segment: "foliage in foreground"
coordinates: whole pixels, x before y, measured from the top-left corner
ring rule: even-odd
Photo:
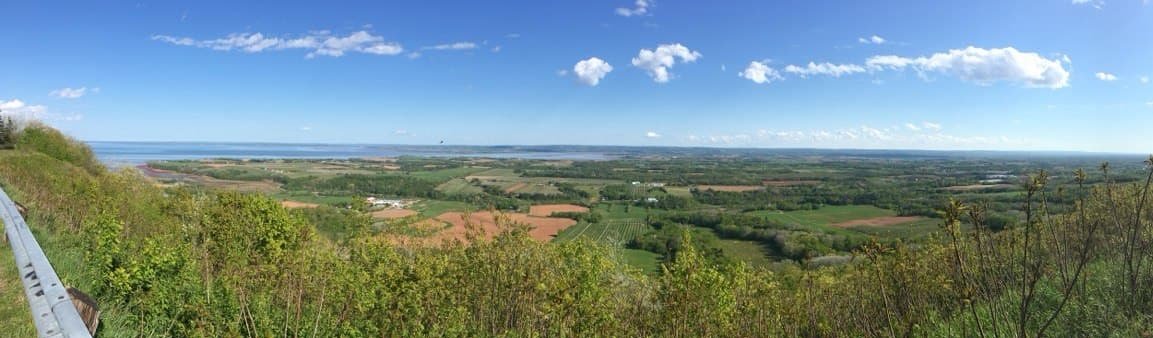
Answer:
[[[850,263],[805,269],[789,265],[773,270],[756,270],[731,261],[714,259],[691,244],[678,247],[659,275],[649,276],[630,269],[608,248],[580,241],[552,244],[533,241],[516,225],[492,240],[430,248],[404,247],[365,231],[349,231],[336,240],[317,235],[316,226],[326,218],[291,213],[266,196],[186,189],[160,190],[132,171],[107,173],[93,158],[56,132],[21,134],[16,151],[0,151],[0,185],[31,209],[30,219],[56,263],[78,256],[82,264],[57,264],[65,281],[92,293],[106,311],[101,333],[110,336],[876,336],[1087,336],[1147,334],[1151,330],[1150,273],[1153,208],[1146,207],[1148,182],[1062,192],[1079,200],[1071,213],[1051,214],[1044,209],[1048,191],[1042,174],[1029,183],[1030,212],[1025,225],[998,232],[983,226],[981,207],[956,203],[945,207],[946,236],[918,244],[867,245]],[[974,231],[961,231],[961,221],[973,224]],[[694,243],[687,232],[678,243]]]

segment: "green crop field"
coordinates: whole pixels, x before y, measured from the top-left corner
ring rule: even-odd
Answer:
[[[514,193],[537,194],[551,195],[562,194],[555,186],[547,184],[541,183],[531,183],[522,186],[514,191]]]
[[[622,260],[627,264],[631,266],[639,269],[647,274],[654,275],[660,273],[658,263],[659,263],[660,255],[648,251],[635,249],[623,249],[623,248],[618,251]]]
[[[849,229],[872,235],[884,237],[902,238],[908,240],[920,240],[924,239],[929,235],[939,230],[943,220],[927,218],[921,220],[912,222],[886,226],[857,226]]]
[[[431,200],[425,200],[414,205],[412,209],[417,211],[424,217],[435,217],[445,212],[456,211],[466,211],[471,210],[469,204],[463,202]]]
[[[722,250],[725,254],[733,258],[744,262],[753,267],[767,267],[773,262],[769,257],[763,245],[753,241],[725,239],[720,240]]]
[[[485,169],[480,168],[463,167],[459,168],[455,168],[427,171],[423,171],[411,172],[411,176],[435,182],[441,182],[459,178],[463,178],[477,172],[484,171]]]
[[[483,193],[483,189],[474,185],[462,178],[455,178],[443,183],[436,187],[436,190],[440,191],[448,195],[471,195]]]
[[[566,229],[557,235],[554,240],[559,242],[573,240],[580,238],[586,238],[598,242],[613,245],[622,245],[632,239],[652,229],[642,219],[611,219],[597,223],[580,223]]]
[[[760,211],[750,212],[749,214],[761,216],[774,220],[800,225],[817,226],[826,226],[835,223],[853,220],[898,215],[895,211],[880,208],[873,206],[850,205],[846,206],[825,206],[815,210],[806,210],[782,212],[778,211]]]
[[[669,195],[680,197],[689,198],[693,197],[691,192],[690,187],[684,186],[667,186],[663,188],[668,192]]]
[[[651,231],[651,227],[644,223],[643,219],[615,219],[596,223],[581,222],[564,230],[554,238],[552,242],[561,242],[584,239],[615,247],[624,262],[649,274],[654,274],[658,272],[657,265],[660,255],[648,251],[624,248],[624,244],[646,232]]]

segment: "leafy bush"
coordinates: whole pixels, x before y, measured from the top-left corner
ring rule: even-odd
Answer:
[[[104,170],[103,166],[87,146],[49,127],[35,123],[26,127],[17,134],[16,144],[18,148],[28,151],[41,153],[84,169],[93,174],[98,174]]]

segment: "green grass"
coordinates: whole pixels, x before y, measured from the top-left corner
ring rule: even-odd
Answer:
[[[769,267],[773,262],[769,257],[762,244],[751,241],[727,239],[721,239],[721,249],[726,255],[733,258],[744,262],[750,266],[755,267]]]
[[[434,182],[443,182],[458,178],[462,178],[481,171],[489,171],[483,168],[461,167],[459,168],[455,168],[427,171],[419,171],[411,172],[410,175],[414,177],[423,179]]]
[[[785,212],[773,211],[757,211],[748,213],[787,223],[817,228],[832,232],[854,231],[877,236],[910,239],[922,239],[938,229],[939,219],[928,218],[906,223],[884,226],[857,226],[846,229],[832,227],[831,224],[854,220],[898,215],[895,211],[869,206],[851,205],[849,206],[826,206],[816,210],[806,210]]]
[[[689,198],[693,197],[691,192],[690,187],[684,186],[678,186],[674,187],[670,186],[663,187],[667,191],[669,195],[680,197]]]
[[[654,275],[660,272],[658,269],[658,265],[660,257],[658,254],[643,250],[631,249],[619,249],[620,256],[625,263],[639,269],[647,274]]]
[[[557,195],[562,193],[554,186],[548,184],[542,183],[530,183],[515,191],[515,193],[534,194]]]
[[[805,210],[784,212],[772,211],[757,211],[749,213],[775,220],[802,225],[813,225],[826,226],[835,223],[858,219],[892,216],[898,215],[895,211],[878,208],[874,206],[856,205],[851,205],[847,206],[826,206],[816,210]]]
[[[33,323],[33,319],[24,294],[23,288],[10,246],[6,244],[2,247],[3,252],[0,256],[0,327],[8,337],[32,337],[36,335]]]
[[[437,190],[449,195],[471,195],[483,193],[483,189],[470,183],[466,180],[462,178],[455,178],[443,183],[436,187]]]
[[[880,227],[874,226],[860,226],[849,228],[852,230],[868,234],[882,237],[901,238],[907,240],[919,240],[927,238],[931,234],[940,230],[940,225],[944,222],[940,219],[927,218],[919,221],[894,225]]]
[[[466,211],[471,210],[470,205],[464,202],[431,200],[424,200],[413,206],[412,209],[420,213],[421,216],[431,218],[439,215],[445,212],[456,211]]]

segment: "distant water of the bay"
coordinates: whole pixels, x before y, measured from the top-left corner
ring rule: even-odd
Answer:
[[[267,143],[205,143],[183,142],[102,142],[95,141],[87,143],[99,159],[106,164],[113,167],[141,165],[151,161],[227,158],[232,159],[337,159],[411,156],[428,157],[458,157],[575,160],[604,160],[616,157],[603,151],[561,146],[453,146],[431,145],[366,145],[344,144],[289,144]]]

